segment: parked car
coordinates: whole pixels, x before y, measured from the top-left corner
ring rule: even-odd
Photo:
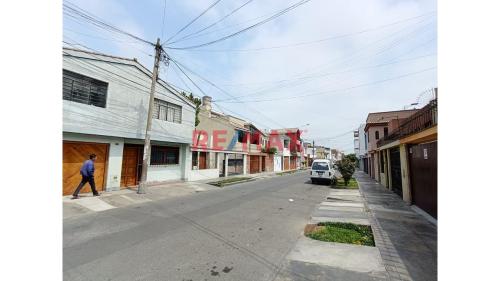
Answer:
[[[321,181],[330,183],[334,180],[335,174],[335,170],[334,166],[331,162],[331,161],[324,159],[318,159],[313,161],[310,172],[310,177],[313,184]]]

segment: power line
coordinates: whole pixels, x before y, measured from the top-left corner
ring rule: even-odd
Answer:
[[[212,82],[193,71],[182,64],[171,57],[169,57],[178,67],[182,66],[182,68],[184,68],[201,79],[226,95],[234,98],[239,99],[229,93]],[[263,117],[278,125],[282,127],[286,127],[279,123],[273,119],[267,116],[261,112],[253,108],[249,107],[247,107],[253,110]]]
[[[254,1],[255,0],[249,0],[244,3],[233,10],[232,11],[213,23],[197,31],[180,38],[180,39],[177,40],[170,43],[171,44],[172,44],[186,40],[194,36],[195,35],[200,33],[216,25],[235,13],[250,3]]]
[[[330,41],[336,39],[354,36],[377,30],[384,29],[391,26],[419,18],[428,16],[437,13],[434,11],[429,13],[393,22],[388,24],[382,25],[377,27],[369,28],[359,31],[340,35],[332,36],[316,40],[299,42],[297,43],[258,48],[240,49],[229,49],[215,50],[181,49],[187,51],[210,52],[251,52],[267,50],[271,50],[285,48],[295,47],[314,44]],[[172,42],[173,43],[179,42],[183,40],[176,40],[178,41]]]
[[[228,39],[243,33],[266,23],[282,15],[287,13],[292,10],[312,0],[303,0],[294,4],[267,18],[250,26],[231,34],[215,40],[208,42],[196,45],[189,46],[183,47],[165,47],[169,49],[179,50],[199,48],[205,46],[211,45]]]
[[[324,91],[311,94],[302,95],[289,97],[285,97],[272,99],[254,100],[232,101],[218,101],[216,102],[233,103],[240,103],[259,102],[274,101],[278,100],[281,101],[291,99],[296,99],[306,97],[329,94],[336,92],[345,91],[354,89],[373,85],[382,83],[394,80],[399,79],[413,75],[436,69],[436,67],[428,68],[414,72],[408,73],[387,79],[379,80],[371,82],[350,87],[342,89]]]
[[[332,76],[339,74],[348,73],[360,70],[369,69],[387,66],[420,59],[429,57],[437,55],[434,52],[433,54],[429,54],[413,58],[402,60],[397,61],[393,61],[386,63],[368,66],[350,69],[342,71],[321,74],[301,77],[287,80],[283,80],[277,81],[275,86],[263,90],[259,90],[256,92],[251,93],[239,96],[238,98],[261,95],[270,91],[276,88],[282,89],[287,86],[281,84],[284,82],[302,80],[308,80],[315,79]],[[217,101],[223,101],[232,100],[232,98],[221,100]],[[290,85],[293,86],[298,86],[301,84]]]
[[[187,28],[202,16],[207,12],[213,7],[221,1],[222,0],[217,0],[214,2],[208,7],[200,14],[183,27],[173,35],[163,42],[162,45],[165,43],[167,43],[176,36]]]
[[[111,24],[107,23],[103,20],[83,9],[73,3],[66,1],[66,3],[63,3],[63,12],[68,15],[75,17],[79,17],[84,20],[96,26],[106,30],[115,32],[124,35],[128,36],[134,39],[147,44],[151,45],[155,45],[155,44],[139,37],[123,30]]]

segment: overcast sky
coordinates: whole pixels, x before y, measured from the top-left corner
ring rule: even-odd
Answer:
[[[187,73],[205,93],[213,97],[216,110],[248,119],[263,129],[303,126],[305,139],[317,139],[316,143],[353,152],[353,136],[348,133],[361,125],[369,112],[399,110],[417,101],[423,106],[430,96],[426,91],[437,86],[436,1],[376,0],[343,1],[327,0],[312,0],[276,19],[227,40],[199,48],[184,50],[166,49],[167,53],[188,68],[221,88],[225,93],[205,82],[192,73]],[[149,41],[155,41],[159,36],[162,42],[176,33],[216,0],[159,0],[145,1],[123,0],[73,0],[69,1],[112,24]],[[64,16],[64,41],[83,45],[104,53],[135,58],[148,67],[152,67],[154,48],[125,37],[99,29]],[[194,36],[163,47],[187,47],[209,42],[248,27],[299,1],[281,0],[253,0],[232,15]],[[173,42],[209,26],[249,0],[222,0],[190,26],[171,40]],[[171,63],[168,67],[161,65],[160,78],[183,88],[190,88],[197,97],[204,95]]]

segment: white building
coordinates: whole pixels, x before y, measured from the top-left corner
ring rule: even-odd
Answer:
[[[63,52],[63,194],[71,194],[80,181],[79,168],[92,152],[97,155],[95,177],[97,189],[109,191],[136,185],[140,179],[143,148],[151,82],[151,72],[135,60],[93,53],[85,51],[65,48]],[[189,148],[194,127],[195,113],[195,106],[181,94],[163,81],[159,80],[156,87],[151,139],[152,149],[150,165],[148,172],[148,182],[155,182],[186,179],[191,163],[191,155]]]
[[[359,169],[364,171],[366,172],[368,171],[367,144],[367,136],[365,132],[364,131],[365,125],[364,123],[359,126],[359,127],[357,131],[356,131],[355,130],[354,145],[355,143],[354,149],[356,157],[359,159]],[[357,132],[358,135],[356,137],[356,133]]]

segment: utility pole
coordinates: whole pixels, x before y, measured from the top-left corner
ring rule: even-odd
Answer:
[[[158,76],[159,65],[161,57],[162,48],[160,44],[160,40],[158,37],[155,47],[155,59],[153,71],[151,89],[150,94],[148,114],[147,121],[145,137],[145,141],[144,145],[142,169],[141,174],[141,178],[138,189],[137,194],[146,194],[147,172],[150,160],[151,148],[150,142],[151,136],[152,118],[154,102],[154,96],[156,84]]]
[[[315,151],[315,144],[314,139],[312,143],[313,145],[313,156],[312,154],[313,158],[313,162],[316,158]]]

